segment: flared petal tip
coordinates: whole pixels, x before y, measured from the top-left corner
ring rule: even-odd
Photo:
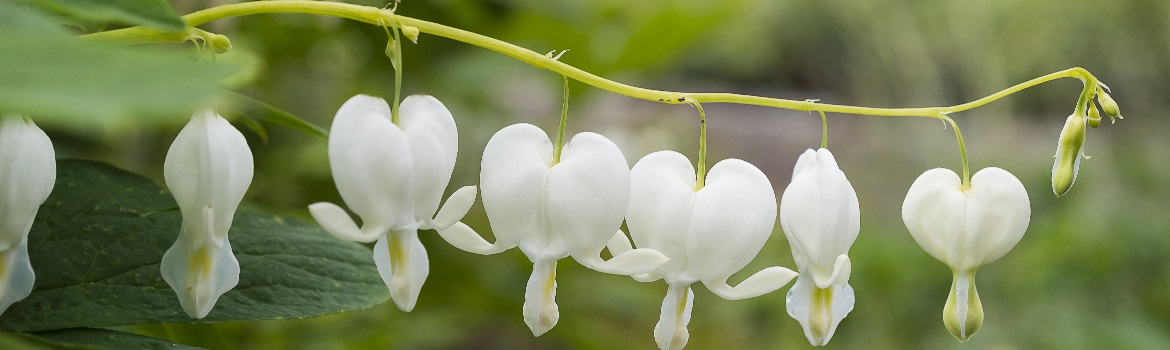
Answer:
[[[826,288],[819,288],[808,280],[802,275],[786,296],[786,307],[790,316],[797,320],[801,325],[810,344],[814,346],[822,346],[827,344],[832,338],[841,321],[854,309],[855,299],[853,289],[848,284],[834,284]]]
[[[0,251],[0,269],[4,269],[0,274],[0,297],[0,314],[4,313],[11,305],[24,299],[30,294],[35,281],[35,277],[27,251],[27,239],[8,250]]]
[[[187,315],[195,319],[204,319],[214,307],[221,296],[235,287],[239,282],[240,266],[231,248],[230,242],[225,240],[223,246],[216,248],[209,246],[192,249],[187,240],[181,237],[164,255],[161,264],[161,272],[164,279],[175,292],[182,308]]]

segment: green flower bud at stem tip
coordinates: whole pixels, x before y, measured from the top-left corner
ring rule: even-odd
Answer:
[[[1099,127],[1101,120],[1102,119],[1096,103],[1091,101],[1088,108],[1089,114],[1087,121],[1090,127],[1095,129]]]
[[[211,46],[216,54],[221,54],[225,53],[230,50],[232,46],[230,40],[227,36],[220,34],[212,34],[206,38],[208,42]]]
[[[1054,193],[1059,197],[1067,193],[1071,188],[1076,180],[1083,147],[1086,137],[1085,126],[1086,122],[1084,116],[1074,114],[1069,116],[1059,138],[1058,146],[1052,171],[1052,185]]]
[[[417,27],[402,25],[400,27],[402,35],[406,37],[413,43],[417,44],[418,38],[420,31]]]
[[[982,305],[975,284],[975,271],[954,272],[953,281],[949,296],[944,308],[943,315],[944,323],[949,332],[961,342],[969,340],[980,328],[983,322],[984,316]]]
[[[1119,106],[1117,104],[1111,97],[1108,93],[1104,92],[1102,89],[1098,89],[1097,96],[1103,110],[1111,119],[1116,118],[1120,118]]]

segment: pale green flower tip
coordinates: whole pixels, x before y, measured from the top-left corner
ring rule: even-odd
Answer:
[[[1086,137],[1086,118],[1078,113],[1069,116],[1059,138],[1057,151],[1052,170],[1052,186],[1055,196],[1060,197],[1069,191],[1075,182],[1079,169],[1080,162]]]
[[[952,285],[943,313],[944,324],[949,332],[960,342],[966,342],[980,329],[984,319],[984,314],[974,281],[975,271],[955,273]]]

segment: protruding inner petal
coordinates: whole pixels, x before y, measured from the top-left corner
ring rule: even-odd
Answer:
[[[975,286],[975,271],[955,272],[951,290],[944,308],[944,323],[949,332],[961,342],[965,342],[980,329],[984,317],[982,305]]]
[[[375,245],[373,255],[376,266],[397,307],[404,312],[410,312],[415,305],[420,291],[429,273],[429,262],[425,248],[419,240],[416,228],[405,230],[393,230],[378,240]]]
[[[801,275],[786,296],[786,305],[789,315],[798,321],[803,327],[806,337],[812,345],[819,346],[826,345],[832,337],[838,325],[851,311],[854,307],[855,302],[853,289],[847,284],[834,284],[826,288],[820,288],[813,284],[807,276]]]
[[[689,339],[689,333],[687,329],[691,315],[693,300],[693,294],[689,285],[681,285],[671,284],[668,288],[668,292],[662,304],[659,322],[655,326],[654,333],[656,342],[661,350],[676,350],[684,348]]]
[[[0,251],[0,314],[4,313],[10,305],[27,297],[31,293],[35,280],[35,276],[27,252],[27,238],[18,244],[5,251]]]
[[[439,231],[446,229],[460,220],[464,217],[474,203],[477,192],[476,186],[464,186],[452,194],[447,200],[439,211],[433,221],[429,223],[430,228]]]
[[[555,326],[559,318],[559,310],[555,301],[556,287],[556,261],[537,260],[534,264],[534,269],[527,283],[523,308],[523,315],[525,322],[529,327],[534,336],[540,336]]]
[[[715,294],[727,300],[737,300],[751,298],[775,291],[787,284],[798,275],[796,272],[784,267],[772,266],[764,269],[754,274],[743,281],[739,285],[732,287],[728,285],[725,278],[720,281],[703,281],[704,285]]]
[[[180,237],[164,255],[161,264],[161,271],[164,279],[179,297],[180,305],[191,318],[202,319],[208,314],[222,295],[236,286],[239,280],[240,266],[234,255],[229,240],[224,240],[223,245],[218,248],[210,244],[194,245],[190,240]]]
[[[325,231],[338,238],[345,240],[366,243],[371,242],[384,236],[390,228],[388,224],[368,221],[359,229],[348,213],[338,206],[332,203],[324,202],[320,202],[309,205],[309,210],[314,219],[320,224]],[[367,218],[372,221],[375,218]]]
[[[473,253],[484,255],[489,255],[498,253],[514,247],[514,244],[503,243],[498,240],[495,244],[489,243],[471,228],[467,225],[461,222],[457,222],[446,229],[438,231],[439,235],[452,245],[462,250]]]

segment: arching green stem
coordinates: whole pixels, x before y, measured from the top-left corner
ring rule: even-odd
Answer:
[[[965,191],[970,189],[970,175],[967,152],[964,141],[960,129],[955,121],[948,116],[944,115],[940,115],[939,118],[950,124],[954,131],[957,141],[962,163],[962,173],[963,175],[961,189]]]
[[[563,76],[563,101],[560,120],[554,150],[552,165],[555,165],[559,163],[561,154],[563,148],[567,125],[567,114],[569,95],[569,81],[567,77]]]
[[[539,53],[490,37],[440,24],[398,15],[389,10],[373,7],[333,2],[315,1],[256,1],[222,5],[192,13],[183,17],[189,25],[196,26],[215,20],[238,16],[269,13],[298,13],[323,15],[346,18],[378,25],[389,23],[417,28],[420,32],[447,38],[498,52],[540,68],[544,68],[597,88],[633,98],[672,104],[688,103],[688,100],[703,103],[727,103],[762,106],[803,111],[813,111],[876,116],[904,116],[936,118],[940,115],[973,109],[1030,87],[1061,78],[1078,78],[1090,85],[1096,85],[1096,79],[1084,68],[1071,68],[1032,79],[971,102],[947,107],[903,108],[878,108],[828,104],[727,93],[689,93],[646,89],[612,81],[563,63]],[[161,35],[158,30],[134,27],[85,35],[87,39],[127,43],[178,41],[174,36]],[[1081,94],[1091,96],[1092,90],[1087,90]]]
[[[706,164],[707,146],[707,129],[704,109],[698,101],[688,100],[688,102],[698,110],[700,118],[700,130],[698,158],[696,166],[696,184],[695,191],[702,189],[705,185]]]

